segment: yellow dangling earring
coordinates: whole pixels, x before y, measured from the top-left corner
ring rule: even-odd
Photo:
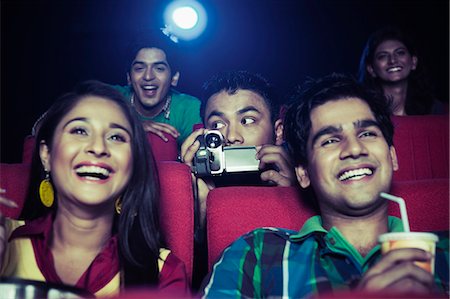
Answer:
[[[118,215],[122,214],[121,213],[121,207],[122,203],[121,202],[121,198],[119,197],[115,202],[115,210]]]
[[[46,173],[45,179],[40,183],[39,190],[40,199],[43,205],[49,208],[53,205],[54,201],[54,191],[52,185],[50,181],[50,176],[48,171],[45,171]]]

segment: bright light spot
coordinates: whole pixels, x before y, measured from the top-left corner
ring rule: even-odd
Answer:
[[[176,25],[183,29],[190,29],[194,27],[197,24],[198,18],[197,12],[191,7],[187,6],[183,7],[181,7],[174,10],[172,17]]]
[[[168,5],[164,13],[164,28],[162,28],[164,34],[168,35],[172,40],[176,40],[180,39],[185,41],[194,39],[201,35],[205,28],[207,23],[207,19],[206,12],[202,5],[198,1],[192,0],[175,0]]]

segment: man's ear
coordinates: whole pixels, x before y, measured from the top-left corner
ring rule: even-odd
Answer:
[[[308,172],[305,167],[301,166],[297,166],[296,168],[295,166],[295,171],[297,179],[301,187],[305,189],[310,186],[310,180]]]
[[[43,166],[45,171],[51,171],[50,160],[50,151],[47,145],[43,139],[40,143],[39,153],[40,155],[41,162]]]
[[[395,171],[397,171],[399,168],[399,166],[397,158],[396,151],[394,146],[390,146],[390,153],[393,169]]]
[[[127,84],[130,85],[131,85],[131,79],[129,74],[127,71],[126,75],[127,79]]]
[[[418,61],[418,57],[416,56],[412,56],[412,65],[411,69],[414,70],[417,68]]]
[[[172,77],[171,84],[171,86],[175,87],[177,86],[180,75],[181,74],[177,71]]]
[[[275,139],[275,145],[280,145],[282,144],[284,140],[283,139],[283,130],[284,128],[283,123],[281,119],[277,119],[274,125]]]
[[[377,76],[374,71],[372,65],[371,66],[370,64],[366,66],[366,69],[369,74],[374,78],[378,77]]]

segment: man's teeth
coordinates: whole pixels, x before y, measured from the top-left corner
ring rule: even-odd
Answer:
[[[392,67],[394,68],[390,68],[386,71],[390,72],[388,73],[400,71],[402,68],[400,67]]]
[[[104,179],[108,178],[110,174],[110,170],[101,167],[95,166],[82,166],[75,170],[77,174],[84,177],[91,177],[97,179]]]
[[[158,88],[155,86],[143,86],[141,87],[145,90],[155,90]]]
[[[359,168],[361,169],[350,170],[343,173],[339,178],[340,181],[349,180],[357,180],[362,178],[363,177],[368,175],[369,176],[373,174],[373,172],[371,169],[367,168]]]

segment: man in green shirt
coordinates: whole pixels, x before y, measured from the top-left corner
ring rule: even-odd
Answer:
[[[202,122],[200,116],[200,101],[196,98],[192,96],[178,92],[174,89],[177,85],[180,77],[180,72],[175,62],[175,58],[169,50],[176,45],[166,45],[155,39],[154,43],[141,42],[134,47],[130,68],[127,74],[128,86],[113,86],[117,89],[129,99],[142,121],[145,131],[154,133],[159,136],[166,142],[168,138],[163,134],[168,134],[177,139],[178,147],[180,147],[182,143],[193,130],[193,125],[197,124]],[[164,50],[162,45],[168,48]]]

